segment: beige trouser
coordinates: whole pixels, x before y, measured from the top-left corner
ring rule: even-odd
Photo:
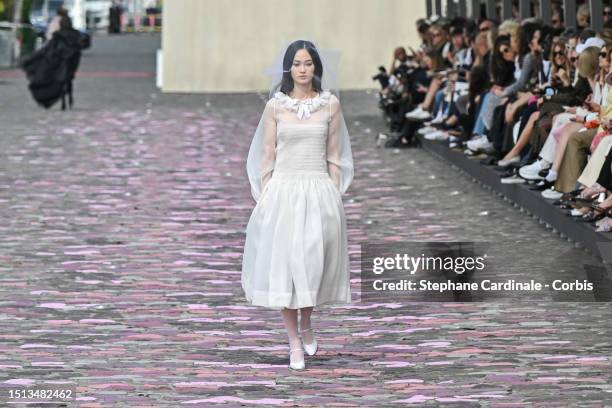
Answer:
[[[575,132],[570,135],[564,155],[559,169],[558,176],[554,186],[555,190],[564,193],[572,191],[574,189],[576,182],[582,171],[585,167],[587,162],[587,158],[590,152],[590,145],[598,129],[594,128],[581,132]]]
[[[588,187],[590,187],[594,185],[599,177],[604,163],[612,147],[612,135],[608,135],[600,141],[595,151],[591,156],[586,165],[581,175],[578,179],[578,182]]]

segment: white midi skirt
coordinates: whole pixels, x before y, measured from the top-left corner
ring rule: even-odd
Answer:
[[[265,186],[259,200],[253,210],[247,226],[242,268],[241,284],[247,299],[251,304],[276,309],[288,308],[293,309],[327,304],[351,302],[350,275],[346,221],[341,195],[328,173],[279,173],[275,172]]]

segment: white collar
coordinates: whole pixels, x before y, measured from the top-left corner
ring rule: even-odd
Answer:
[[[299,119],[305,118],[309,118],[312,113],[318,110],[322,107],[328,104],[331,94],[330,90],[326,89],[319,93],[316,97],[304,100],[300,100],[290,97],[281,91],[277,91],[274,96],[276,98],[280,101],[284,107],[291,111],[296,112]]]

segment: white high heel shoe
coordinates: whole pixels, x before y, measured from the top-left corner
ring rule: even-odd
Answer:
[[[315,355],[315,352],[316,354],[318,348],[318,344],[316,338],[315,339],[313,334],[313,341],[311,344],[307,344],[303,343],[303,347],[306,352],[309,356]],[[302,330],[302,333],[306,331],[312,331],[312,328],[308,328],[310,329],[306,329]]]
[[[305,368],[305,364],[303,356],[303,352],[301,361],[294,362],[291,358],[291,354],[295,351],[302,351],[302,349],[298,347],[294,347],[296,348],[291,348],[289,353],[290,361],[290,368],[294,370],[302,370]]]

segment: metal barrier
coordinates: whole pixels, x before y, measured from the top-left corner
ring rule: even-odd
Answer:
[[[473,18],[473,19],[483,17],[481,14],[481,9],[483,2],[485,5],[485,17],[499,20],[503,20],[512,18],[512,0],[445,0],[443,5],[443,0],[426,0],[426,8],[428,18],[433,15],[451,17],[450,18],[458,16]],[[603,7],[602,0],[588,0],[590,13],[590,22],[592,30],[599,31],[603,29]],[[564,24],[566,28],[576,28],[576,0],[563,0]],[[547,24],[551,24],[551,0],[540,0],[535,2],[539,5],[538,9],[539,17]],[[531,17],[532,0],[518,0],[520,18],[525,19]],[[499,9],[502,13],[497,13]]]
[[[18,30],[25,28],[33,29],[32,24],[5,22],[0,22],[0,67],[4,68],[13,67],[20,57],[22,50],[22,45],[18,35]]]
[[[9,30],[0,29],[0,68],[12,67],[13,44],[13,31]]]

